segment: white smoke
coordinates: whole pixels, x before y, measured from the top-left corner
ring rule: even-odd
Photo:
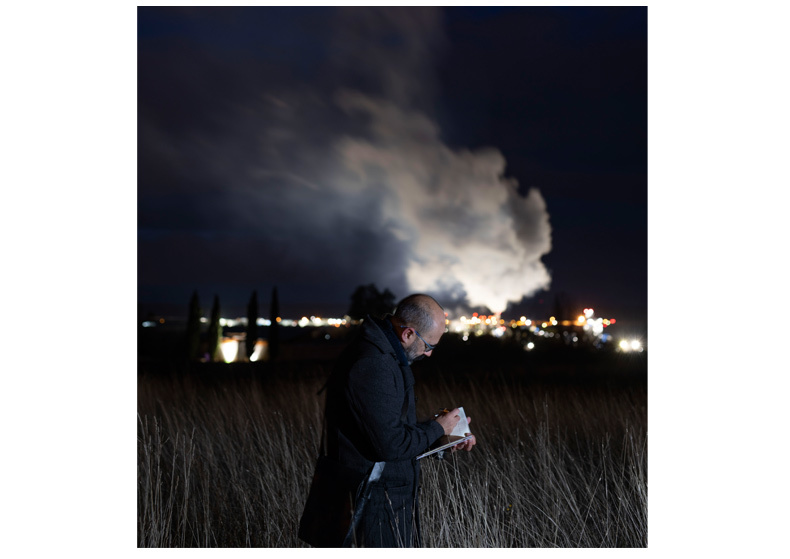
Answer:
[[[337,101],[350,113],[360,112],[369,119],[370,135],[368,139],[344,138],[337,146],[346,166],[353,174],[342,187],[354,190],[380,189],[385,228],[408,245],[406,279],[411,291],[426,291],[454,298],[464,298],[473,306],[485,306],[498,314],[508,305],[549,286],[550,277],[540,258],[551,250],[551,231],[544,201],[538,190],[533,188],[525,198],[518,194],[516,180],[505,178],[505,159],[497,149],[453,151],[440,140],[438,127],[422,113],[403,109],[388,101],[379,101],[351,92],[344,92]]]

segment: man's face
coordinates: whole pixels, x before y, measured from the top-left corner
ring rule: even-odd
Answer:
[[[409,347],[405,348],[407,359],[410,365],[415,362],[429,356],[432,352],[433,348],[429,349],[423,338],[418,336]],[[435,342],[429,342],[434,346],[438,343],[443,333],[443,329],[428,333],[428,338],[431,340],[435,340]]]

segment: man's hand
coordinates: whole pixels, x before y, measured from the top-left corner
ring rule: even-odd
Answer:
[[[442,426],[445,435],[449,435],[453,430],[459,421],[460,421],[459,408],[456,408],[451,411],[442,413],[437,416],[434,420],[438,422]]]
[[[471,451],[473,446],[476,444],[476,440],[473,434],[473,437],[451,448],[451,452],[454,452],[458,450],[462,450]],[[467,417],[467,422],[471,425],[471,417]],[[465,434],[471,434],[470,432]]]

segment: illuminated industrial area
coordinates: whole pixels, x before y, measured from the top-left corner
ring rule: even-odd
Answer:
[[[616,323],[616,319],[596,317],[592,308],[585,308],[582,315],[573,320],[559,320],[553,316],[545,320],[534,320],[523,316],[518,320],[506,321],[494,315],[486,316],[473,313],[471,317],[462,316],[457,320],[447,321],[449,331],[460,334],[465,342],[471,336],[492,335],[496,337],[503,337],[509,332],[522,334],[526,332],[537,338],[561,340],[568,345],[574,345],[587,343],[597,347],[612,343],[613,337],[604,331],[607,327]],[[622,338],[618,344],[618,350],[625,352],[632,351],[644,351],[640,340]],[[536,348],[535,340],[525,342],[524,349],[530,351]]]

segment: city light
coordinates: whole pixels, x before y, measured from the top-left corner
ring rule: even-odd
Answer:
[[[262,340],[257,340],[255,344],[253,352],[250,358],[250,362],[255,362],[261,360],[265,349],[268,344]]]
[[[237,357],[239,348],[239,344],[238,340],[232,339],[226,339],[221,342],[220,347],[223,358],[226,363],[230,363],[234,361]]]
[[[622,339],[619,343],[619,347],[621,351],[626,352],[642,352],[644,349],[642,345],[640,340],[636,339],[632,339],[630,340],[626,339]]]

